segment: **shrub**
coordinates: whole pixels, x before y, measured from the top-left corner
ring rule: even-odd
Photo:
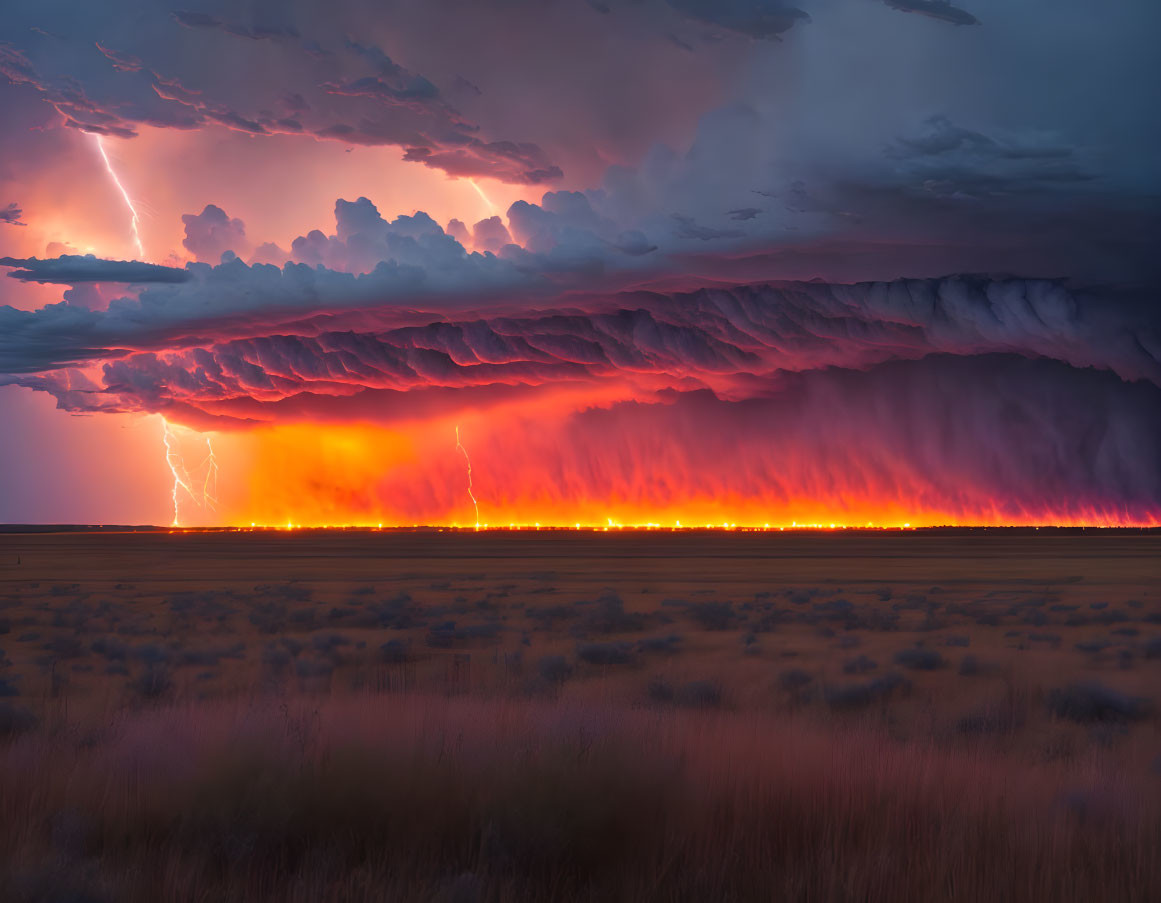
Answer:
[[[692,708],[716,708],[720,706],[722,698],[722,692],[718,685],[710,681],[699,680],[684,684],[676,689],[673,699],[677,705]]]
[[[885,701],[897,691],[903,692],[910,688],[910,682],[900,674],[890,672],[865,683],[849,684],[842,686],[829,686],[824,689],[824,699],[831,708],[843,710],[853,710],[863,708],[875,703]]]
[[[642,615],[625,612],[623,599],[612,589],[604,589],[592,604],[592,610],[586,612],[581,622],[580,630],[601,634],[623,633],[643,630],[645,623]]]
[[[813,681],[812,675],[801,669],[789,669],[781,673],[778,678],[778,683],[781,689],[792,692],[803,688],[810,685]]]
[[[408,661],[410,657],[409,645],[401,639],[393,639],[383,643],[380,647],[380,656],[383,662],[390,664],[398,664]]]
[[[644,653],[653,653],[672,654],[678,652],[683,638],[677,634],[671,634],[666,636],[647,637],[638,642],[638,650]]]
[[[38,724],[37,719],[28,709],[5,702],[0,702],[0,740],[10,739],[33,729]]]
[[[1149,705],[1147,700],[1129,696],[1094,681],[1075,684],[1051,691],[1048,697],[1048,708],[1052,715],[1080,723],[1122,722],[1140,720],[1148,714]]]
[[[895,664],[915,670],[936,670],[944,665],[943,656],[936,650],[923,647],[915,647],[898,651],[894,657]]]
[[[334,672],[334,665],[329,661],[304,658],[296,660],[295,671],[297,676],[302,679],[323,678],[329,677]]]
[[[975,655],[968,654],[961,661],[958,673],[962,676],[975,676],[982,673],[982,667],[977,659]]]
[[[862,674],[877,669],[878,663],[864,654],[858,656],[845,662],[842,669],[845,674]]]
[[[734,621],[735,615],[732,604],[726,602],[699,602],[689,607],[688,612],[689,616],[704,630],[724,630],[729,628]]]
[[[602,643],[584,643],[577,646],[577,655],[581,660],[593,665],[611,665],[630,664],[633,660],[633,648],[630,643],[622,642],[606,642]]]
[[[654,676],[650,681],[647,688],[647,693],[650,700],[655,703],[662,704],[672,702],[674,697],[674,689],[671,683],[663,678]]]
[[[548,683],[559,686],[563,684],[572,674],[573,668],[563,655],[549,655],[541,658],[538,663],[537,668],[540,677]]]
[[[130,688],[145,701],[155,701],[165,698],[173,690],[173,684],[169,670],[165,665],[158,663],[151,663],[146,665],[145,669],[139,677],[130,683]]]

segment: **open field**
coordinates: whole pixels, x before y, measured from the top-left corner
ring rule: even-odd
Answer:
[[[0,549],[0,884],[19,900],[498,900],[502,899],[1161,900],[1161,532],[1044,530],[877,533],[445,533],[382,532],[1,534]]]

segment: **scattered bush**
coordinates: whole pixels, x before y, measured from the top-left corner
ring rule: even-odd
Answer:
[[[781,673],[778,678],[779,687],[783,690],[791,692],[803,689],[813,683],[813,677],[808,673],[801,669],[789,669]]]
[[[968,654],[964,656],[960,663],[958,673],[962,676],[976,676],[982,673],[982,667],[975,655]]]
[[[0,740],[10,739],[35,728],[38,722],[37,718],[27,709],[7,702],[0,702]]]
[[[1049,712],[1056,717],[1081,723],[1126,722],[1140,720],[1148,714],[1149,705],[1147,700],[1129,696],[1094,681],[1073,684],[1068,687],[1051,690],[1047,700]]]
[[[692,708],[716,708],[721,705],[722,697],[721,688],[713,682],[704,680],[698,680],[689,682],[678,687],[674,693],[673,699],[676,705]]]
[[[914,670],[935,670],[943,666],[945,662],[944,658],[938,651],[924,647],[914,647],[898,651],[893,658],[894,662],[899,665]]]
[[[826,703],[832,708],[840,710],[855,710],[867,707],[875,703],[885,701],[897,692],[904,692],[910,688],[910,682],[900,674],[890,672],[865,683],[851,684],[825,687],[823,695]]]
[[[597,665],[613,665],[630,664],[634,660],[632,644],[625,642],[609,642],[597,643],[581,643],[577,648],[577,657],[587,663]]]
[[[380,647],[380,656],[382,661],[389,664],[398,664],[408,661],[410,657],[409,645],[401,639],[393,639],[383,643]]]
[[[638,650],[644,653],[650,653],[673,654],[679,651],[683,638],[677,634],[672,634],[665,636],[647,637],[638,642]]]
[[[169,670],[163,663],[148,663],[139,677],[130,683],[130,689],[145,701],[158,701],[168,696],[174,687]]]
[[[701,602],[691,605],[688,609],[689,616],[704,630],[727,630],[735,620],[735,613],[731,604],[727,602]]]
[[[540,659],[537,666],[538,675],[545,681],[550,684],[559,686],[566,682],[573,672],[572,666],[563,655],[547,655]]]
[[[645,625],[645,618],[638,614],[625,612],[623,599],[612,589],[604,589],[594,602],[581,604],[592,606],[591,610],[585,612],[580,625],[581,631],[601,634],[608,634],[641,631]]]
[[[842,669],[845,674],[862,674],[877,669],[878,663],[864,654],[858,656],[845,662]]]

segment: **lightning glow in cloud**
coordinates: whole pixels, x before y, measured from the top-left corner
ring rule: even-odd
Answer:
[[[139,215],[131,198],[114,169],[105,149],[101,135],[95,133],[93,136],[100,155],[109,174],[131,214],[130,224],[134,242],[139,258],[144,259],[145,255],[139,229]]]

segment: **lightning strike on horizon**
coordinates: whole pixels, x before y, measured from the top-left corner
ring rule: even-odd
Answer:
[[[458,424],[455,428],[456,440],[456,447],[464,456],[467,466],[467,479],[468,485],[467,490],[474,507],[475,515],[475,528],[479,530],[480,526],[478,503],[473,491],[471,468],[470,458],[466,449],[462,444],[460,440],[459,429]]]
[[[102,135],[93,133],[98,150],[108,172],[131,214],[131,230],[139,258],[144,259],[145,255],[139,229],[139,216],[133,201],[117,175],[108,156],[103,144]]]
[[[205,468],[205,475],[202,488],[203,506],[209,510],[216,510],[217,502],[216,496],[217,492],[218,468],[212,445],[211,437],[207,435],[205,439],[208,453],[201,466]]]
[[[166,461],[174,480],[172,494],[174,516],[171,526],[180,527],[180,497],[182,489],[195,504],[207,511],[216,511],[217,501],[216,495],[217,491],[218,467],[210,436],[205,436],[207,455],[197,467],[194,472],[205,471],[201,486],[200,499],[193,485],[193,479],[185,466],[183,457],[176,446],[177,436],[172,426],[162,416],[163,432],[163,440],[166,451]]]
[[[183,488],[192,496],[192,491],[189,486],[187,480],[183,480],[182,474],[185,469],[181,461],[180,455],[174,446],[175,437],[167,420],[162,416],[163,430],[163,439],[166,451],[166,460],[174,479],[172,492],[173,510],[172,527],[179,527],[179,490]]]

